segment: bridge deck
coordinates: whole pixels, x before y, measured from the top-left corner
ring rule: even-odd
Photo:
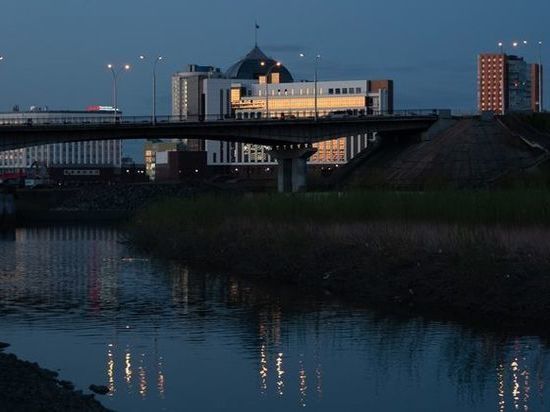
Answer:
[[[317,120],[310,118],[288,118],[280,120],[266,119],[245,120],[229,119],[213,121],[182,121],[172,118],[158,118],[154,123],[150,117],[110,117],[42,119],[18,119],[18,122],[6,120],[0,121],[0,150],[7,150],[37,145],[81,141],[123,139],[157,139],[168,138],[218,140],[251,143],[273,146],[292,144],[309,144],[325,140],[375,131],[380,133],[389,132],[418,132],[428,129],[438,118],[437,114],[410,113],[404,114],[400,114],[338,118],[321,118]]]

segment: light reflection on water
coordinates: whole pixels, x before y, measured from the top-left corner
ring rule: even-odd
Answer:
[[[108,385],[112,392],[101,400],[108,407],[123,411],[146,410],[229,410],[250,411],[306,410],[463,411],[544,411],[548,390],[545,386],[548,348],[536,337],[504,337],[417,318],[402,320],[307,297],[288,289],[262,286],[231,276],[201,275],[175,265],[154,262],[135,255],[119,242],[120,233],[111,228],[89,227],[18,228],[14,242],[9,236],[0,241],[0,340],[11,342],[14,353],[52,369],[60,368],[62,378],[73,380],[80,389],[92,383]]]

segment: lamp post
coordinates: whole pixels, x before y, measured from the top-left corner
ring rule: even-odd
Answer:
[[[113,81],[113,100],[114,118],[116,121],[117,117],[117,113],[118,109],[117,102],[118,97],[117,84],[117,80],[119,75],[122,71],[126,71],[130,70],[131,65],[127,64],[123,65],[122,67],[117,70],[113,64],[108,64],[107,67],[110,71],[112,75]]]
[[[318,67],[321,57],[320,53],[315,56],[314,67],[314,116],[316,122],[318,119]],[[305,53],[300,53],[299,57],[303,58],[305,57]]]
[[[504,46],[503,42],[499,42],[498,45],[499,48],[500,54],[504,54],[503,46]]]
[[[543,100],[544,102],[543,95],[544,90],[543,87],[543,77],[542,56],[542,51],[543,41],[538,41],[539,63],[539,73],[538,71],[539,77],[538,87],[539,89],[539,111],[543,113]]]
[[[152,84],[153,102],[152,123],[156,125],[156,94],[157,96],[156,87],[157,89],[156,82],[156,70],[158,63],[159,63],[165,58],[162,56],[157,56],[154,60],[154,61],[152,65]],[[140,54],[139,59],[143,61],[147,60],[145,56]]]
[[[265,101],[266,111],[266,118],[269,119],[269,98],[268,87],[269,77],[273,69],[281,66],[281,62],[274,62],[268,69],[266,73],[265,93],[266,95]],[[266,62],[261,61],[263,62],[260,63],[262,67],[266,66]]]

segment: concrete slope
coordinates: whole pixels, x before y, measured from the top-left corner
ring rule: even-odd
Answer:
[[[421,189],[442,187],[463,188],[476,188],[489,186],[503,178],[517,174],[539,162],[545,155],[543,151],[528,145],[496,121],[483,121],[477,118],[465,118],[460,120],[453,126],[436,135],[431,141],[416,143],[403,146],[398,143],[382,146],[376,156],[372,156],[352,173],[346,186],[357,187],[390,187],[406,189]]]

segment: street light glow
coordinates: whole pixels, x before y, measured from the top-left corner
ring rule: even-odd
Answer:
[[[512,46],[515,47],[517,47],[519,43],[517,42],[513,42]]]
[[[112,69],[113,67],[113,65],[112,64],[108,64],[107,67],[108,69]]]
[[[125,64],[127,65],[124,65],[124,69],[127,70],[129,70],[131,68],[129,64]]]

